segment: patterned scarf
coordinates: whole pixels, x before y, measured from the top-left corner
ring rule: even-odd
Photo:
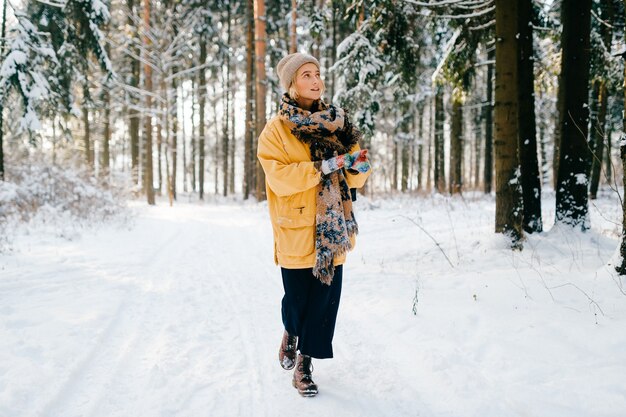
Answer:
[[[358,232],[358,226],[354,216],[350,191],[342,170],[338,170],[328,175],[322,175],[321,180],[317,187],[316,210],[316,234],[315,238],[316,260],[313,273],[323,284],[331,285],[334,273],[333,259],[352,249],[350,237]],[[310,147],[311,158],[319,170],[322,161],[347,152],[360,140],[362,134],[350,122],[347,115],[343,109],[318,100],[313,103],[312,111],[303,110],[285,93],[282,98],[278,115],[295,137]]]

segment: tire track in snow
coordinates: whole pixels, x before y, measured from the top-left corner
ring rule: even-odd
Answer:
[[[112,385],[111,382],[120,371],[120,365],[125,362],[129,354],[137,351],[139,329],[146,320],[151,309],[150,301],[141,290],[141,285],[145,279],[149,287],[154,287],[155,277],[163,278],[158,272],[161,267],[171,261],[168,257],[155,261],[168,248],[175,248],[178,241],[182,238],[181,231],[178,230],[171,234],[154,250],[149,253],[145,263],[149,265],[148,273],[136,278],[138,286],[134,288],[129,286],[129,290],[118,306],[116,312],[105,330],[99,335],[96,343],[85,356],[74,365],[72,370],[54,397],[44,406],[43,410],[39,415],[54,417],[58,416],[69,417],[73,416],[94,415],[96,409],[93,405],[99,404]]]
[[[244,300],[249,299],[248,294],[240,292],[236,297],[234,293],[242,288],[235,288],[233,283],[242,278],[233,266],[223,261],[233,259],[229,257],[214,256],[206,262],[206,277],[218,285],[219,293],[214,294],[215,299],[211,301],[218,301],[225,311],[230,311],[227,317],[232,318],[237,327],[237,333],[239,337],[235,338],[243,349],[245,357],[245,362],[242,368],[244,372],[240,373],[244,380],[240,382],[246,387],[244,391],[249,401],[236,401],[239,408],[239,415],[267,416],[267,410],[264,392],[264,380],[261,376],[258,367],[261,362],[258,357],[252,349],[252,345],[258,340],[254,326],[250,326],[254,318],[244,315],[238,305]],[[210,253],[217,254],[225,249],[230,249],[237,246],[240,242],[236,242],[220,240],[217,246],[206,238],[204,247]],[[230,236],[227,232],[221,236]],[[252,382],[249,377],[251,373],[253,377]],[[263,404],[263,409],[257,408]],[[242,408],[242,405],[251,409]]]

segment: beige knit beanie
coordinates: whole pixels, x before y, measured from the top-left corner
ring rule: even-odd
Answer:
[[[316,58],[310,55],[301,53],[292,53],[282,58],[278,63],[276,68],[280,83],[284,90],[288,91],[292,81],[298,69],[303,65],[307,63],[313,63],[320,69],[320,63]]]

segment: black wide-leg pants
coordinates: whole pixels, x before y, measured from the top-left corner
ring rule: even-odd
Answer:
[[[282,277],[285,294],[282,300],[282,319],[285,329],[289,334],[298,336],[297,347],[301,354],[310,356],[318,359],[333,358],[332,342],[341,293],[342,281],[342,264],[335,267],[334,277],[330,286],[326,285],[313,276],[312,268],[302,269],[289,269],[281,268]]]

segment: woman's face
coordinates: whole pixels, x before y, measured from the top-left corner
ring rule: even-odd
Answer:
[[[311,100],[316,100],[320,99],[322,90],[323,83],[320,77],[320,72],[318,67],[312,63],[308,63],[303,65],[297,70],[294,84],[300,99]]]

